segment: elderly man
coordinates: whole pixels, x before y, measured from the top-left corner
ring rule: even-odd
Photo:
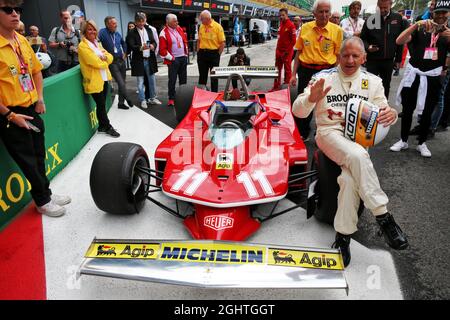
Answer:
[[[133,104],[128,97],[126,86],[126,58],[127,46],[121,34],[117,30],[118,23],[115,17],[108,16],[104,19],[105,27],[99,31],[99,39],[104,49],[110,53],[113,57],[113,61],[109,66],[110,73],[118,85],[119,93],[118,109],[129,109],[129,107],[133,107]],[[128,106],[124,104],[126,100]]]
[[[322,70],[332,68],[337,62],[339,51],[343,38],[343,30],[337,25],[328,22],[331,14],[331,5],[329,0],[316,0],[313,6],[313,13],[316,20],[307,23],[303,25],[295,46],[297,51],[293,68],[293,74],[289,84],[296,85],[296,75],[298,71],[298,94],[301,94],[306,87],[314,74]],[[307,141],[310,131],[311,114],[308,118],[296,120],[297,126],[304,141]]]
[[[160,33],[159,38],[160,49],[159,54],[164,60],[164,64],[168,65],[168,99],[168,106],[174,106],[174,102],[176,91],[176,82],[178,77],[180,86],[187,83],[187,69],[188,43],[186,35],[182,28],[178,24],[177,16],[173,14],[168,14],[166,17],[166,25]]]
[[[296,39],[296,31],[295,26],[289,18],[288,13],[288,9],[284,8],[279,9],[280,24],[278,34],[278,39],[276,49],[275,64],[278,70],[278,77],[274,80],[274,84],[272,90],[279,90],[281,85],[282,71],[284,67],[284,83],[288,85],[291,78],[291,65],[292,61],[293,49]]]
[[[201,25],[198,34],[197,47],[198,53],[197,60],[199,72],[199,84],[206,86],[210,70],[220,64],[220,58],[225,46],[225,36],[224,31],[221,25],[212,19],[211,14],[208,10],[201,11],[200,17]],[[216,92],[218,91],[218,79],[211,79],[211,91]]]
[[[349,264],[351,259],[349,246],[352,233],[357,231],[358,216],[357,212],[361,197],[366,207],[375,215],[387,243],[394,249],[405,249],[408,245],[407,239],[387,209],[388,198],[381,188],[368,152],[363,146],[346,138],[343,133],[344,129],[346,104],[350,96],[357,97],[377,105],[382,109],[378,119],[380,125],[388,126],[394,124],[398,118],[395,109],[389,107],[380,78],[360,69],[361,64],[365,61],[366,56],[363,43],[359,37],[353,37],[344,41],[340,51],[339,66],[329,70],[325,70],[314,75],[308,88],[295,101],[293,105],[293,112],[295,116],[305,118],[315,109],[317,128],[316,143],[326,156],[342,167],[342,172],[338,179],[340,190],[338,196],[338,207],[334,222],[334,227],[337,233],[334,246],[341,249],[345,266]]]
[[[337,25],[341,25],[340,24],[341,13],[337,11],[333,11],[329,20],[329,22],[333,23]]]
[[[79,64],[78,61],[78,56],[77,49],[81,39],[79,31],[74,28],[72,24],[72,17],[69,11],[64,10],[60,12],[61,26],[53,28],[49,37],[49,46],[56,57],[57,61],[57,72],[63,72]]]
[[[396,45],[396,38],[408,27],[408,21],[402,18],[401,14],[391,11],[392,4],[392,0],[378,0],[377,4],[378,10],[375,16],[375,24],[373,19],[369,18],[364,24],[360,37],[364,41],[366,50],[368,52],[367,59],[367,71],[379,76],[382,78],[386,97],[389,99],[390,85],[395,62],[395,68],[400,68],[403,50],[403,45]]]
[[[361,11],[362,5],[360,1],[353,1],[349,6],[349,17],[342,20],[340,25],[344,32],[344,37],[345,39],[349,38],[353,36],[360,36],[364,23],[363,19],[359,17]]]

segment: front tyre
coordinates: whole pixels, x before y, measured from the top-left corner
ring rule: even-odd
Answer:
[[[95,203],[100,210],[113,214],[126,215],[137,213],[143,208],[146,199],[150,177],[146,174],[141,172],[136,168],[140,167],[149,168],[149,161],[146,153],[142,146],[132,143],[118,142],[104,145],[99,151],[93,161],[90,174],[90,184],[91,194]]]

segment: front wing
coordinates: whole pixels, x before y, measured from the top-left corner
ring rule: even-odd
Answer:
[[[341,255],[339,251],[334,249],[324,249],[280,246],[274,245],[242,243],[224,241],[196,240],[181,241],[137,240],[106,240],[94,239],[90,246],[80,267],[78,275],[90,275],[173,284],[197,287],[232,288],[321,288],[348,289]]]

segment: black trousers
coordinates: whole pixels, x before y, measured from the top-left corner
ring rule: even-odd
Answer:
[[[428,83],[424,109],[422,113],[418,138],[420,144],[426,141],[430,126],[432,113],[438,101],[441,86],[440,77],[427,77]],[[407,142],[411,126],[413,114],[415,109],[418,96],[418,90],[420,82],[420,77],[416,76],[411,88],[402,88],[401,94],[403,110],[403,114],[401,122],[401,139],[405,142]]]
[[[112,76],[116,82],[118,86],[119,96],[119,105],[123,105],[125,100],[128,100],[126,89],[126,65],[124,60],[120,58],[115,57],[113,61],[109,66],[109,70],[110,70]]]
[[[373,60],[367,61],[366,66],[367,71],[371,73],[380,77],[382,81],[384,88],[386,98],[389,99],[390,86],[392,75],[394,68],[394,61],[390,59],[383,59],[379,60]]]
[[[206,85],[207,83],[210,70],[215,67],[220,65],[220,55],[218,50],[210,50],[200,49],[198,52],[197,60],[199,72],[199,85]],[[218,92],[218,79],[211,79],[211,91]]]
[[[91,94],[92,97],[96,104],[96,112],[97,118],[99,122],[99,129],[106,130],[110,128],[111,127],[109,119],[107,115],[106,108],[106,98],[108,93],[109,87],[108,83],[106,80],[104,83],[103,91],[96,93]]]
[[[39,114],[36,113],[34,104],[28,108],[20,107],[8,107],[14,113],[27,115],[34,118],[30,122],[40,129],[39,133],[19,127],[12,123],[7,127],[8,122],[5,117],[0,116],[0,137],[4,144],[6,149],[23,173],[26,178],[31,184],[31,195],[37,206],[42,206],[50,202],[52,193],[49,187],[50,183],[46,175],[45,164],[45,159],[46,155],[44,134],[45,130],[44,123]]]
[[[183,57],[177,57],[168,67],[168,77],[169,75],[168,84],[168,90],[169,100],[175,99],[176,89],[176,82],[178,77],[180,86],[187,83],[187,57],[185,56]]]
[[[298,78],[298,95],[302,94],[307,87],[312,77],[316,73],[321,71],[319,70],[309,68],[299,65],[297,72]],[[306,118],[299,118],[295,117],[295,122],[299,131],[301,136],[305,139],[308,137],[311,131],[311,127],[310,124],[313,116],[313,112]]]

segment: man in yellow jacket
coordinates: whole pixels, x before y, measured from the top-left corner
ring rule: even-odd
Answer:
[[[97,118],[99,122],[98,132],[105,133],[113,137],[119,137],[120,135],[111,125],[106,110],[106,99],[109,87],[108,83],[112,78],[111,74],[108,67],[113,61],[112,55],[103,48],[97,38],[98,30],[97,26],[93,20],[88,20],[82,27],[81,32],[83,37],[78,49],[79,62],[83,79],[83,86],[86,94],[90,94],[96,103],[96,107]]]

